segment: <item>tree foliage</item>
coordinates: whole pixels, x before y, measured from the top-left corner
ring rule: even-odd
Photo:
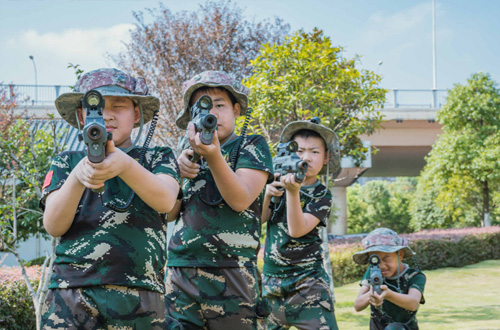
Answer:
[[[334,46],[329,38],[324,36],[321,30],[314,29],[311,33],[300,31],[286,37],[282,44],[268,43],[263,46],[257,58],[250,62],[254,73],[244,83],[252,89],[251,103],[254,107],[254,116],[258,119],[253,129],[258,128],[269,139],[275,141],[284,125],[291,121],[308,119],[315,116],[320,117],[323,124],[333,129],[339,136],[343,155],[352,156],[358,164],[365,158],[366,148],[363,147],[359,135],[364,134],[372,134],[383,118],[375,109],[383,106],[386,90],[378,87],[381,77],[370,71],[356,68],[359,57],[348,59],[342,56],[342,46]]]
[[[47,172],[53,157],[62,150],[62,145],[57,142],[57,136],[61,137],[66,132],[56,132],[54,123],[46,125],[47,129],[39,129],[39,125],[32,119],[22,119],[14,110],[16,105],[14,96],[7,98],[5,91],[0,91],[0,219],[1,239],[6,247],[15,248],[16,242],[27,239],[30,235],[40,232],[44,233],[41,224],[42,213],[39,209],[38,202],[41,196],[41,185]],[[17,223],[17,235],[14,237],[14,217]]]
[[[409,210],[409,204],[414,194],[417,178],[412,178],[400,177],[393,183],[385,181],[371,181],[363,185],[355,184],[347,189],[348,223],[348,233],[367,233],[377,228],[382,227],[390,228],[399,233],[406,233],[414,231],[410,224],[411,217]]]
[[[163,144],[174,146],[181,133],[175,125],[175,119],[182,109],[182,82],[205,70],[222,70],[232,74],[237,80],[248,76],[250,72],[248,66],[250,59],[255,58],[262,44],[278,42],[289,30],[289,25],[278,18],[258,22],[246,20],[242,9],[228,1],[223,1],[207,1],[195,11],[184,11],[173,13],[161,2],[158,8],[146,10],[152,20],[146,19],[143,12],[134,13],[136,21],[135,29],[131,31],[131,40],[126,46],[126,51],[113,58],[122,69],[147,78],[153,93],[161,98],[161,111],[158,134]]]
[[[421,177],[422,195],[429,195],[426,189],[430,189],[435,197],[427,206],[445,215],[443,219],[437,223],[436,228],[445,225],[461,226],[480,225],[487,225],[491,216],[494,223],[498,221],[498,207],[500,200],[497,192],[500,187],[500,123],[500,91],[495,83],[488,74],[478,73],[472,75],[467,81],[466,85],[457,84],[450,90],[445,104],[438,114],[437,119],[443,126],[443,133],[435,143],[432,150],[427,158],[427,164],[424,168]],[[413,212],[425,228],[432,225],[418,205],[414,205]],[[416,199],[415,204],[422,202]]]

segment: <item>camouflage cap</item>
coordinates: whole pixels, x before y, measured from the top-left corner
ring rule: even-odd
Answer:
[[[104,96],[111,96],[128,97],[139,107],[142,113],[144,124],[152,119],[155,112],[159,110],[160,104],[160,100],[156,97],[149,95],[148,88],[144,78],[135,78],[119,70],[110,68],[102,68],[85,73],[75,84],[73,92],[61,94],[55,101],[56,107],[62,118],[75,128],[78,128],[77,121],[75,114],[78,107],[81,107],[81,101],[84,94],[90,90],[97,90]],[[134,127],[138,127],[141,123],[136,123]]]
[[[293,138],[294,134],[301,130],[312,130],[319,134],[325,141],[327,148],[330,153],[329,166],[329,172],[334,179],[339,174],[341,169],[340,164],[340,150],[338,137],[333,130],[320,124],[320,119],[316,117],[307,121],[295,121],[288,124],[286,126],[283,130],[280,137],[280,142],[283,143],[289,142]],[[318,174],[323,175],[327,174],[327,167],[325,165]]]
[[[228,74],[222,71],[204,71],[183,83],[183,110],[178,116],[175,123],[180,129],[186,129],[188,124],[191,119],[191,115],[189,109],[189,105],[191,97],[198,88],[206,86],[209,87],[220,87],[224,88],[234,96],[241,107],[240,116],[242,116],[246,114],[248,106],[248,97],[250,90]]]
[[[367,264],[368,262],[369,254],[376,251],[381,252],[391,253],[403,250],[404,254],[403,258],[409,258],[414,256],[415,254],[409,246],[409,242],[408,239],[401,237],[393,230],[386,228],[378,228],[369,233],[362,241],[362,244],[365,249],[362,251],[358,252],[353,255],[353,260],[358,264]]]

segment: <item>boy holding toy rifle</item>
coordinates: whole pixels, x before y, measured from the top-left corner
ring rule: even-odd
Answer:
[[[266,183],[273,179],[271,155],[265,139],[259,135],[246,136],[244,127],[240,136],[234,134],[235,120],[238,116],[247,114],[249,90],[223,71],[206,71],[183,83],[184,108],[176,120],[177,127],[187,130],[187,145],[178,158],[183,184],[182,188],[183,196],[168,215],[169,222],[175,220],[174,231],[168,245],[168,254],[166,284],[166,304],[169,315],[176,319],[187,329],[257,329],[264,321],[265,309],[260,298],[260,276],[256,265],[260,234],[261,193]],[[216,118],[217,130],[213,131],[213,140],[205,144],[203,135],[211,133],[194,114],[204,114],[200,111],[193,111],[193,106],[203,108]],[[211,104],[201,99],[209,96]],[[197,153],[201,159],[192,158]]]
[[[360,284],[361,288],[354,303],[354,307],[356,311],[364,310],[369,304],[371,309],[370,330],[418,330],[416,315],[419,305],[426,303],[423,296],[426,280],[425,275],[419,270],[410,268],[407,264],[402,263],[403,258],[412,258],[415,254],[408,245],[408,240],[398,236],[395,231],[385,228],[378,228],[369,233],[362,241],[364,250],[353,254],[353,260],[359,264],[370,264]]]
[[[77,81],[73,92],[60,95],[54,103],[62,118],[75,128],[83,127],[82,137],[88,151],[65,151],[54,159],[44,182],[40,204],[44,212],[44,227],[51,236],[60,237],[49,292],[42,311],[42,329],[165,329],[167,322],[176,322],[165,317],[163,267],[166,261],[166,222],[164,214],[173,208],[179,189],[179,170],[173,153],[169,147],[148,147],[159,110],[159,99],[149,94],[144,78],[135,78],[117,69],[98,69],[85,74]],[[144,147],[136,147],[131,138],[132,129],[153,119]]]
[[[338,173],[340,160],[338,138],[332,130],[320,124],[318,117],[310,121],[296,121],[287,125],[281,134],[277,157],[273,161],[277,180],[267,185],[263,206],[262,221],[267,223],[267,232],[264,256],[263,296],[271,303],[272,311],[268,319],[268,329],[287,329],[293,326],[299,329],[338,329],[334,311],[333,299],[329,284],[330,280],[323,265],[322,237],[319,227],[327,225],[332,203],[332,194],[318,179],[318,175],[326,174],[328,179],[329,173]]]

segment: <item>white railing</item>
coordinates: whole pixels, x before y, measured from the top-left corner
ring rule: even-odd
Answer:
[[[386,95],[385,108],[420,108],[437,109],[441,108],[445,101],[447,90],[443,89],[425,89],[391,89]],[[0,93],[10,93],[10,95],[16,95],[17,104],[22,105],[53,105],[56,98],[63,93],[72,91],[71,86],[57,85],[28,85],[6,84],[0,84]]]

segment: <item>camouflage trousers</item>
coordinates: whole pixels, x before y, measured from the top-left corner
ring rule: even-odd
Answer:
[[[268,329],[272,330],[277,329],[288,329],[293,326],[299,329],[320,329],[329,330],[333,329],[338,330],[328,278],[325,272],[321,271],[313,271],[296,276],[292,275],[285,277],[273,277],[264,275],[263,282],[263,297],[267,299],[271,305],[271,314],[268,319]]]
[[[50,289],[42,309],[42,329],[100,329],[116,330],[149,329],[182,329],[176,321],[170,319],[166,320],[163,294],[147,290],[110,285],[103,286],[63,289]]]
[[[264,312],[258,307],[262,306],[260,295],[260,276],[257,268],[213,268],[168,267],[166,273],[166,294],[165,303],[168,315],[180,322],[186,330],[197,329],[238,330],[244,330],[265,329]]]

